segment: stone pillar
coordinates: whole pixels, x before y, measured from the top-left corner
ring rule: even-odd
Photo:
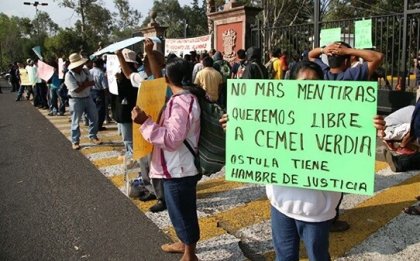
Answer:
[[[167,28],[166,26],[161,26],[155,21],[157,14],[155,11],[152,11],[150,15],[151,16],[151,20],[147,27],[141,28],[140,31],[144,37],[157,37],[161,40],[161,44],[155,44],[154,49],[159,51],[163,53],[164,55],[164,49],[165,45],[164,41],[165,37],[165,32]]]
[[[215,12],[208,14],[208,19],[211,19],[214,23],[213,46],[216,50],[222,52],[225,60],[229,61],[233,61],[235,58],[236,51],[240,49],[246,49],[250,47],[251,43],[251,39],[249,36],[251,32],[250,25],[255,22],[255,16],[263,9],[254,7],[250,7],[239,4],[234,0],[224,5],[224,10],[219,12]]]

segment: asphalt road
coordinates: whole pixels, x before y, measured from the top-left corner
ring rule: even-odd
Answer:
[[[15,102],[15,94],[10,94],[9,89],[4,89],[0,97],[0,240],[0,260],[164,260],[178,260],[180,256],[164,254],[160,249],[160,245],[169,242],[168,238],[80,153],[72,150],[68,140],[28,102]]]

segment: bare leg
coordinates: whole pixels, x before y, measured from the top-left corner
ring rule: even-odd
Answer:
[[[198,261],[198,259],[195,253],[196,249],[196,243],[189,245],[184,244],[185,248],[184,254],[182,258],[181,257],[181,261]]]

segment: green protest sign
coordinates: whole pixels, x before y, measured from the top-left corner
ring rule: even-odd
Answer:
[[[296,187],[371,195],[374,191],[374,173],[376,145],[376,132],[372,123],[377,107],[377,82],[331,81],[261,80],[228,80],[228,98],[227,111],[229,119],[227,130],[226,151],[226,179],[232,181],[282,185]]]
[[[328,29],[322,29],[320,33],[320,46],[324,46],[334,42],[336,41],[340,41],[341,39],[341,28],[332,28]]]
[[[367,48],[372,48],[372,20],[370,19],[368,20],[364,20],[356,21],[355,24],[355,48],[360,48],[358,49]]]

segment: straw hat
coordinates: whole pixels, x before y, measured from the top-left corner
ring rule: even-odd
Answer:
[[[89,60],[85,58],[84,58],[78,53],[72,53],[69,57],[70,65],[69,63],[68,69],[73,69],[78,67],[84,64]]]
[[[136,58],[136,54],[135,52],[127,48],[122,50],[122,54],[124,58],[125,61],[131,63],[137,63]]]

